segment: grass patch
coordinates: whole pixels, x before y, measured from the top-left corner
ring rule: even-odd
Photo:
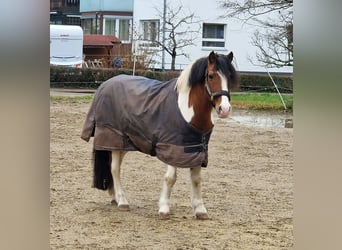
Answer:
[[[244,109],[265,110],[284,110],[284,107],[280,98],[277,93],[232,93],[231,104],[235,107]],[[287,95],[282,95],[287,109],[291,111],[293,107],[293,95],[285,94]]]
[[[50,101],[62,101],[74,103],[89,102],[93,99],[94,95],[95,94],[91,94],[89,95],[71,96],[50,96]]]
[[[231,103],[233,107],[244,109],[263,110],[284,110],[284,107],[278,94],[276,93],[231,93]],[[50,101],[62,101],[72,103],[82,103],[84,102],[89,103],[94,98],[94,93],[89,95],[73,96],[50,96]],[[287,95],[282,95],[288,111],[292,111],[293,105],[293,94],[285,94]]]

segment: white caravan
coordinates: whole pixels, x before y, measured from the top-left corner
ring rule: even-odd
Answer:
[[[50,65],[61,66],[68,66],[80,68],[82,67],[83,57],[83,31],[80,26],[68,25],[50,25]]]

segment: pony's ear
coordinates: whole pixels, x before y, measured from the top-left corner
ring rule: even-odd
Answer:
[[[232,62],[233,58],[233,52],[230,52],[227,56],[229,61]]]
[[[209,58],[209,63],[212,64],[216,62],[216,58],[217,56],[215,52],[213,50],[209,55],[208,60]]]

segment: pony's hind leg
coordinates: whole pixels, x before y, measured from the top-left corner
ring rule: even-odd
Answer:
[[[124,193],[122,186],[120,177],[121,169],[121,164],[124,156],[126,152],[118,151],[112,151],[112,160],[111,171],[113,179],[114,184],[112,189],[109,190],[109,194],[113,195],[113,198],[112,203],[116,203],[119,209],[122,210],[129,210],[129,205]]]
[[[167,171],[164,177],[163,185],[162,186],[162,190],[159,201],[159,214],[162,219],[166,219],[169,218],[170,210],[170,199],[172,187],[173,187],[176,181],[177,176],[175,167],[168,165],[167,167]]]
[[[207,211],[203,203],[201,191],[201,167],[195,167],[197,168],[192,168],[190,169],[191,183],[192,190],[191,195],[191,200],[195,215],[197,219],[201,219],[202,220],[210,218],[208,216]]]

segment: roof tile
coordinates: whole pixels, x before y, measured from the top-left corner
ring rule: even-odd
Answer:
[[[84,39],[83,44],[85,46],[113,46],[114,44],[121,43],[121,42],[118,38],[113,35],[84,35]]]

